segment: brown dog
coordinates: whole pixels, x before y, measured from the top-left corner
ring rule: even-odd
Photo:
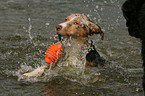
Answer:
[[[81,14],[73,14],[71,15],[66,18],[65,17],[65,22],[60,24],[56,26],[56,32],[61,35],[64,36],[72,36],[81,38],[82,37],[88,37],[90,35],[97,34],[101,34],[102,38],[101,38],[102,40],[104,35],[103,32],[102,33],[101,28],[97,25],[89,21],[87,17],[85,15]]]
[[[90,36],[94,34],[100,34],[101,36],[102,41],[104,36],[104,35],[99,26],[89,21],[87,17],[85,15],[81,14],[73,14],[69,16],[65,19],[65,22],[60,24],[56,26],[56,31],[59,35],[59,36],[67,38],[68,39],[63,42],[62,40],[62,42],[64,46],[64,54],[58,63],[58,66],[62,64],[64,65],[62,66],[73,66],[81,68],[85,67],[84,66],[84,64],[87,66],[95,67],[99,67],[104,64],[104,59],[102,58],[101,57],[96,50],[92,42],[92,40],[89,44],[88,36]],[[30,76],[37,76],[38,74],[41,75],[44,71],[44,69],[48,67],[47,63],[46,65],[41,65],[43,66],[39,67],[33,71],[32,72],[23,74],[24,75],[29,77]],[[65,61],[64,62],[64,63],[61,62]],[[85,51],[86,50],[88,51]]]
[[[73,14],[71,15],[66,18],[65,17],[65,22],[62,23],[56,26],[56,31],[60,36],[69,38],[71,37],[72,39],[70,40],[74,40],[74,43],[72,45],[73,48],[78,49],[76,50],[82,50],[83,47],[84,49],[84,47],[89,45],[88,40],[88,36],[90,36],[94,34],[99,34],[101,35],[101,39],[103,40],[104,34],[101,30],[101,28],[97,25],[89,21],[87,17],[85,15],[81,14]],[[104,60],[103,60],[95,49],[94,45],[91,43],[89,50],[89,52],[87,52],[86,57],[86,66],[98,66],[102,65]],[[78,48],[77,46],[79,45],[80,47]],[[68,57],[72,58],[70,56]],[[70,49],[69,51],[71,51]],[[81,51],[77,51],[79,52]],[[70,52],[68,53],[70,54]],[[75,54],[77,54],[76,52]]]

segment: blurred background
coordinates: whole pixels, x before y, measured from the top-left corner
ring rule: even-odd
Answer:
[[[0,0],[0,65],[0,96],[143,96],[142,85],[142,78],[143,74],[141,54],[141,45],[140,40],[137,39],[128,35],[124,17],[122,15],[121,7],[125,0]],[[109,63],[106,64],[103,69],[100,70],[96,68],[88,68],[86,74],[78,75],[71,74],[69,71],[66,76],[66,72],[58,73],[53,72],[53,75],[49,76],[49,74],[31,79],[23,79],[21,74],[28,71],[28,70],[32,70],[42,63],[44,59],[45,50],[49,47],[48,46],[58,41],[57,35],[55,31],[55,26],[64,21],[66,17],[73,13],[81,13],[86,15],[90,20],[99,25],[100,25],[105,34],[105,38],[102,42],[96,34],[89,39],[93,40],[96,47],[100,55],[106,59]]]

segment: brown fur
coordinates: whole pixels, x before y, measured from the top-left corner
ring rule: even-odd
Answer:
[[[89,21],[87,17],[85,15],[81,14],[73,14],[71,15],[66,18],[65,17],[65,22],[60,24],[56,26],[56,32],[61,35],[64,36],[73,36],[77,37],[75,36],[79,37],[77,36],[82,37],[86,37],[90,35],[97,34],[101,34],[102,37],[100,38],[103,39],[103,35],[104,35],[102,31],[101,32],[101,28],[97,25]]]

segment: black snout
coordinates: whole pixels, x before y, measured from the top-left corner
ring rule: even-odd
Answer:
[[[61,25],[57,25],[56,27],[56,31],[60,31],[62,28],[62,26]]]

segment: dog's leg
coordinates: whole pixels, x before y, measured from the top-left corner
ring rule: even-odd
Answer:
[[[105,60],[99,55],[99,54],[95,48],[94,44],[93,46],[93,41],[91,41],[91,46],[89,50],[88,49],[88,54],[86,56],[86,61],[87,59],[86,66],[96,67],[101,68],[101,65],[102,67]]]
[[[40,67],[39,67],[33,71],[28,73],[22,74],[29,77],[41,76],[44,72],[44,69],[48,68],[46,67],[48,66],[44,65]]]

